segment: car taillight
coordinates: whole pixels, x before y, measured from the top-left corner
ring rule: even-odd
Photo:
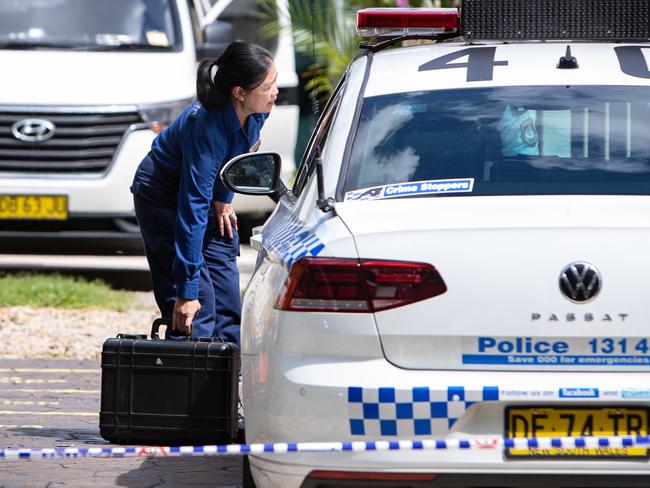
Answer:
[[[275,306],[277,309],[291,311],[350,312],[375,312],[405,305],[437,296],[443,294],[447,289],[443,279],[434,267],[429,264],[397,261],[344,259],[330,258],[306,257],[294,263]]]

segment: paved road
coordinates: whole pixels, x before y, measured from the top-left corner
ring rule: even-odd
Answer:
[[[104,447],[112,445],[100,438],[98,425],[101,376],[99,363],[94,361],[36,360],[0,360],[0,448],[66,447]],[[211,457],[157,458],[65,458],[0,461],[0,488],[48,488],[65,487],[84,488],[88,487],[171,488],[233,488],[241,485],[242,460],[238,457]]]
[[[101,372],[99,363],[93,361],[27,360],[0,360],[0,448],[84,447],[111,446],[99,435],[99,422]],[[241,484],[242,460],[238,457],[199,457],[173,458],[150,458],[96,459],[92,458],[0,461],[0,488],[50,488],[63,487],[84,488],[88,487],[171,488],[234,488]],[[91,276],[121,277],[118,283],[133,284],[136,276],[148,278],[146,258],[139,256],[53,256],[0,254],[0,270],[30,270],[66,272]],[[242,290],[247,285],[254,267],[256,253],[249,246],[242,246],[239,262]]]

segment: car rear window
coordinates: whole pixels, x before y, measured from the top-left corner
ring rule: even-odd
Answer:
[[[521,86],[403,93],[370,97],[364,100],[360,122],[354,140],[344,186],[344,193],[377,186],[423,181],[452,180],[473,181],[469,192],[434,192],[427,195],[628,194],[650,194],[650,88],[622,86]]]

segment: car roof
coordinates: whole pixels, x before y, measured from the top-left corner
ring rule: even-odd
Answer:
[[[578,42],[555,41],[551,42],[529,42],[470,44],[463,42],[443,43],[406,47],[381,51],[375,54],[365,92],[366,97],[397,93],[444,89],[478,88],[496,86],[567,85],[625,85],[644,86],[650,84],[650,79],[629,75],[623,72],[615,49],[627,46],[638,48],[650,48],[650,44],[637,43],[633,44],[595,42]],[[494,49],[494,56],[488,52],[488,64],[497,64],[483,73],[483,80],[468,80],[468,67],[453,67],[454,64],[468,63],[467,50]],[[566,54],[567,46],[571,46],[571,55],[577,59],[578,69],[557,69],[558,61]],[[639,49],[645,57],[647,49]],[[431,69],[431,64],[437,65],[438,69]],[[439,58],[450,55],[446,60]],[[644,65],[643,70],[647,71],[648,67]]]

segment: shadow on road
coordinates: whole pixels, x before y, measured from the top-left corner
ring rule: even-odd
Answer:
[[[198,488],[235,487],[241,485],[242,473],[242,457],[200,457],[158,457],[144,459],[141,465],[137,468],[119,475],[114,482],[118,486],[132,488],[164,487],[169,488]]]
[[[96,447],[108,445],[108,442],[103,439],[96,428],[75,428],[71,427],[49,428],[16,427],[7,429],[8,432],[17,436],[32,438],[30,439],[43,438],[54,439],[54,444],[58,447],[67,447],[74,442],[75,446],[80,442],[84,442],[84,447]]]

